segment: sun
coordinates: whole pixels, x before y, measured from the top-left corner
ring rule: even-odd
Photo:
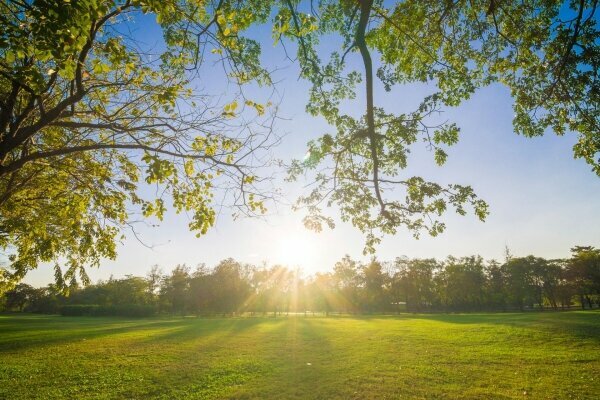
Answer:
[[[306,270],[311,270],[317,267],[318,257],[318,245],[317,238],[309,232],[303,232],[301,233],[296,232],[280,237],[275,240],[274,257],[273,261],[291,268],[300,267]]]

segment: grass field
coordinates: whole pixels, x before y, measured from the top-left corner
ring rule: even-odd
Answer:
[[[185,318],[133,320],[111,318],[84,318],[49,316],[0,316],[0,399],[64,399],[107,398],[212,399],[216,398],[263,399],[433,399],[438,398],[495,399],[600,399],[600,312],[548,313],[518,314],[408,315],[394,317],[306,317],[205,319]]]

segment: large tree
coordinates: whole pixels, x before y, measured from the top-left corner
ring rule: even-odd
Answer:
[[[307,226],[319,230],[323,224],[333,225],[333,218],[323,212],[323,205],[338,205],[343,220],[350,221],[367,235],[367,251],[372,250],[383,234],[394,234],[402,226],[417,235],[424,230],[435,236],[446,228],[439,216],[449,207],[464,215],[469,204],[481,220],[487,215],[487,203],[477,198],[471,187],[460,185],[443,186],[420,177],[405,174],[409,154],[416,144],[422,143],[431,150],[436,162],[442,166],[447,158],[446,147],[457,143],[460,127],[435,117],[444,107],[457,106],[482,86],[498,83],[508,86],[514,99],[514,130],[521,135],[538,136],[551,129],[558,135],[573,131],[580,138],[574,148],[575,157],[585,159],[600,176],[600,123],[598,69],[600,58],[597,0],[557,1],[529,0],[517,2],[498,0],[410,0],[391,2],[376,0],[326,0],[306,2],[287,0],[276,15],[274,35],[298,43],[297,58],[301,66],[301,75],[312,83],[308,112],[325,117],[336,131],[310,143],[307,159],[293,164],[292,179],[314,170],[315,188],[299,202],[308,209]],[[408,96],[401,83],[427,83],[432,90],[416,109],[393,115],[377,102],[376,89],[382,87],[401,96]],[[346,115],[343,101],[354,99],[357,85],[362,82],[365,101],[363,115]],[[319,49],[319,40],[342,44],[327,59]],[[352,57],[360,61],[361,69],[353,69]]]
[[[215,222],[215,206],[224,204],[235,208],[234,213],[254,214],[264,211],[263,200],[270,195],[257,185],[256,169],[266,162],[261,151],[273,143],[271,126],[262,122],[265,107],[244,96],[242,91],[231,93],[227,104],[219,104],[192,85],[203,63],[221,62],[234,88],[247,82],[270,83],[268,74],[258,63],[258,44],[237,34],[254,22],[266,19],[268,9],[252,2],[193,2],[169,0],[11,0],[0,3],[0,212],[0,248],[9,268],[0,270],[0,290],[13,284],[41,262],[55,262],[57,282],[69,281],[78,276],[87,281],[84,266],[97,265],[103,257],[115,258],[116,244],[123,229],[141,216],[162,219],[169,202],[176,211],[191,214],[190,229],[202,235]],[[163,40],[154,46],[130,29],[133,21],[142,19],[142,14],[151,14],[162,28]]]

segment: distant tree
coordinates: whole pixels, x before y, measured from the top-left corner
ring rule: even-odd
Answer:
[[[579,297],[581,307],[584,308],[586,303],[590,309],[595,299],[600,307],[600,250],[590,246],[577,246],[571,249],[572,253],[572,258],[568,261],[567,272],[567,279],[572,282],[575,291]]]
[[[293,285],[291,302],[293,311],[298,313],[301,312],[306,315],[308,308],[308,298],[306,288],[306,283],[302,276],[302,272],[300,269],[296,269],[293,273]]]
[[[63,313],[67,315],[102,315],[151,316],[159,309],[162,313],[206,315],[234,315],[246,312],[279,315],[283,313],[346,313],[350,312],[377,313],[393,311],[425,312],[434,311],[520,310],[568,307],[575,303],[584,308],[600,307],[600,249],[578,246],[570,259],[549,260],[535,256],[519,257],[510,256],[501,264],[493,260],[486,262],[479,256],[457,258],[450,256],[443,263],[432,259],[410,259],[400,256],[392,263],[381,262],[373,257],[369,263],[363,264],[346,255],[336,263],[332,272],[320,272],[304,278],[300,270],[279,265],[255,267],[229,258],[221,261],[212,269],[201,264],[192,272],[184,265],[178,265],[165,276],[154,266],[146,278],[127,275],[123,278],[111,278],[83,287],[73,286],[67,297],[56,284],[37,289],[22,283],[0,296],[0,311],[13,311],[47,313]]]
[[[454,310],[479,310],[483,308],[485,299],[485,291],[486,282],[483,259],[479,256],[472,256],[458,259],[453,257],[448,257],[438,278],[441,301],[447,309]]]
[[[215,292],[217,289],[217,285],[211,273],[204,265],[199,265],[191,275],[189,283],[188,300],[188,308],[197,315],[208,314],[212,314],[216,312],[215,305]]]
[[[336,309],[339,304],[339,299],[336,295],[337,292],[335,283],[335,279],[333,275],[329,273],[316,273],[309,285],[308,291],[311,304],[311,311],[315,312],[324,312],[327,317],[330,312]]]
[[[486,295],[486,300],[487,306],[493,309],[497,309],[506,310],[507,302],[506,284],[507,278],[505,274],[505,269],[499,262],[492,260],[485,265],[486,285],[485,289]]]
[[[410,259],[397,258],[394,263],[395,274],[392,279],[393,292],[395,297],[394,302],[405,302],[408,311],[416,312],[423,311],[433,306],[438,300],[434,279],[434,275],[441,265],[434,259]]]
[[[185,314],[186,309],[189,285],[190,281],[189,268],[184,265],[177,265],[171,272],[170,274],[163,277],[161,284],[159,295],[159,305],[162,310],[176,314]]]
[[[65,298],[61,290],[51,283],[48,287],[36,289],[29,306],[29,311],[36,313],[51,314],[58,314],[62,305],[65,301]]]
[[[215,311],[225,314],[232,314],[243,309],[244,303],[249,297],[250,293],[250,286],[246,278],[243,265],[230,257],[220,262],[214,269],[212,276],[212,283],[214,286],[212,290]]]
[[[158,265],[153,265],[150,270],[146,275],[147,289],[147,293],[152,302],[156,304],[159,289],[161,281],[163,277],[163,273]]]
[[[100,281],[93,285],[88,285],[82,288],[78,288],[69,292],[69,303],[77,305],[83,304],[90,305],[105,305],[109,304],[110,293],[109,289],[106,285],[106,283],[114,279],[111,275],[108,281]]]
[[[290,300],[289,296],[291,293],[293,285],[293,275],[291,271],[285,267],[280,265],[274,265],[268,272],[267,281],[265,287],[268,307],[273,311],[275,316],[280,313],[289,309]]]
[[[269,272],[265,265],[261,267],[253,269],[250,281],[250,292],[251,294],[248,303],[249,309],[253,312],[259,312],[265,315],[269,310],[269,297],[270,293]]]
[[[382,265],[376,258],[372,258],[370,262],[363,266],[361,272],[363,284],[362,299],[362,306],[364,310],[368,312],[383,311],[389,309],[390,303],[388,295],[388,280],[386,275],[383,270]]]
[[[24,311],[26,307],[30,304],[36,295],[36,289],[30,285],[21,283],[14,288],[6,292],[4,298],[5,298],[4,305],[5,309],[9,311]]]
[[[336,285],[341,309],[346,312],[355,312],[361,309],[360,289],[362,277],[361,276],[362,265],[358,262],[352,259],[349,255],[345,255],[340,261],[336,262],[333,271],[333,275],[336,281]]]
[[[122,279],[112,279],[104,283],[104,287],[108,294],[107,297],[107,303],[111,305],[148,305],[152,303],[152,299],[148,292],[148,283],[145,278],[126,275],[126,277]]]
[[[540,283],[536,271],[539,265],[543,264],[545,260],[531,256],[525,257],[517,257],[509,259],[504,265],[505,273],[507,281],[507,296],[511,305],[517,308],[522,311],[526,306],[532,307],[541,301],[541,296]]]
[[[560,299],[560,288],[563,283],[563,280],[565,264],[564,260],[557,259],[555,260],[550,260],[546,263],[546,267],[544,271],[543,282],[543,289],[546,300],[552,308],[557,309]]]

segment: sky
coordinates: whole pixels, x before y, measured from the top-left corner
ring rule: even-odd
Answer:
[[[560,137],[550,133],[538,138],[526,138],[515,134],[512,128],[512,100],[506,88],[496,85],[478,90],[474,96],[457,108],[445,110],[444,117],[461,127],[460,142],[448,150],[448,162],[442,167],[435,166],[432,153],[418,147],[409,160],[408,176],[419,174],[433,181],[471,185],[477,194],[490,205],[490,214],[485,222],[480,222],[474,215],[460,216],[450,211],[442,217],[447,227],[443,235],[433,238],[424,234],[418,240],[405,230],[384,239],[377,249],[376,256],[382,260],[391,260],[399,256],[444,258],[449,255],[464,256],[477,254],[487,259],[503,259],[506,246],[514,256],[534,255],[549,258],[568,257],[570,248],[576,245],[600,246],[600,180],[584,161],[573,159],[572,148],[577,136],[570,134]],[[88,272],[93,281],[132,274],[142,276],[155,264],[167,272],[180,263],[193,268],[201,263],[211,266],[228,257],[254,264],[282,264],[292,267],[301,267],[307,274],[329,270],[346,254],[365,262],[369,257],[363,255],[364,237],[358,230],[339,221],[335,229],[316,233],[306,230],[302,223],[303,212],[293,212],[290,206],[306,181],[293,184],[278,182],[285,195],[284,201],[271,208],[269,217],[259,219],[233,219],[227,211],[220,214],[215,227],[199,239],[189,231],[187,217],[169,212],[159,227],[138,227],[140,241],[130,233],[118,247],[117,260],[104,260],[99,269],[91,268]],[[280,68],[275,75],[282,119],[276,125],[277,132],[286,136],[274,151],[276,157],[286,161],[304,157],[307,141],[332,130],[322,119],[307,115],[304,111],[308,98],[308,84],[298,79],[298,68],[286,60],[282,48],[272,48],[269,31],[260,29],[255,33],[263,38],[263,65]],[[408,112],[433,88],[422,85],[398,86],[388,93],[376,86],[375,103],[388,111]],[[220,69],[207,65],[199,75],[198,86],[218,96],[227,95],[228,87],[223,82]],[[38,287],[54,281],[51,265],[42,265],[26,277],[25,282]],[[160,42],[160,33],[151,20],[141,18],[133,30],[146,40]],[[364,108],[364,97],[360,95],[345,106],[348,112],[358,115]],[[271,89],[251,89],[250,94],[260,100],[271,95]],[[360,68],[358,53],[353,53],[351,63]],[[333,208],[329,215],[337,215]]]

